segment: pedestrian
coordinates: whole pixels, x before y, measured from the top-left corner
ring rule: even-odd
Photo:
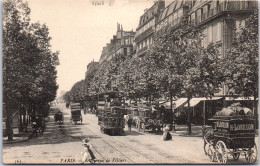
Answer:
[[[170,127],[168,126],[170,125],[166,125],[166,126],[163,130],[163,139],[164,141],[171,140],[172,140],[172,136],[169,132]]]
[[[80,153],[83,154],[82,163],[83,164],[85,162],[95,163],[95,158],[96,158],[93,152],[92,151],[92,145],[88,142],[90,142],[89,138],[85,138],[83,141],[84,151]]]
[[[128,130],[131,131],[131,129],[132,121],[133,121],[131,116],[129,115],[128,121],[127,122],[128,126]]]

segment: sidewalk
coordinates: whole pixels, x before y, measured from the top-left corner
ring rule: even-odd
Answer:
[[[29,138],[32,133],[32,129],[30,128],[28,128],[28,132],[27,133],[23,132],[20,132],[19,134],[18,128],[14,128],[13,131],[13,139],[12,141],[8,141],[8,137],[3,137],[3,144],[8,144],[22,142],[29,140]]]
[[[194,137],[202,137],[202,126],[198,126],[192,125],[191,128],[191,135],[188,135],[188,126],[186,125],[176,125],[175,127],[175,131],[173,131],[169,132],[173,135],[181,136]],[[207,128],[209,128],[212,126],[207,126]]]

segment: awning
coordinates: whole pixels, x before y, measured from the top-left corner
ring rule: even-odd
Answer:
[[[172,102],[173,106],[172,105],[173,109],[175,109],[184,104],[187,100],[187,98],[180,98],[177,100]],[[166,109],[170,109],[170,106],[171,108],[170,102],[165,102],[160,104],[161,105],[163,105]]]
[[[195,106],[201,101],[203,100],[192,100],[191,98],[190,103],[190,107],[194,107]],[[184,105],[184,107],[188,107],[188,103]]]
[[[175,105],[174,109],[176,109],[182,105],[186,102],[187,102],[187,98],[179,98],[179,99],[172,103],[176,104]]]
[[[225,97],[225,100],[228,101],[249,101],[254,100],[254,97]],[[258,99],[259,98],[255,99],[258,100]]]
[[[163,104],[167,102],[166,100],[163,100],[159,101],[159,104]]]
[[[218,100],[222,98],[223,97],[217,97],[207,98],[203,97],[205,98],[192,98],[190,101],[190,107],[194,107],[195,106],[201,101],[217,100]],[[184,106],[184,107],[188,107],[188,103],[187,102]]]

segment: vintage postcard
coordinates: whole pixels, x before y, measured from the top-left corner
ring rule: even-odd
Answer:
[[[76,0],[2,0],[2,7],[2,99],[2,164],[9,164],[117,164],[220,164],[255,164],[259,163],[258,154],[259,131],[258,124],[258,70],[259,59],[258,30],[258,1],[246,0]]]

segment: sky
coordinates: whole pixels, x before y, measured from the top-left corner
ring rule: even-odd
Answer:
[[[146,8],[149,8],[155,3],[151,0],[72,0],[27,0],[28,3],[31,10],[31,22],[38,22],[42,24],[46,24],[48,26],[50,35],[52,38],[51,43],[53,51],[60,51],[59,58],[60,64],[57,68],[57,82],[59,86],[57,96],[60,96],[60,91],[69,91],[75,83],[85,78],[85,73],[87,69],[87,65],[92,61],[99,61],[103,47],[109,42],[116,33],[118,23],[122,24],[124,30],[129,31],[133,29],[135,31],[138,25],[139,19]],[[103,5],[95,5],[95,3],[103,3]]]

